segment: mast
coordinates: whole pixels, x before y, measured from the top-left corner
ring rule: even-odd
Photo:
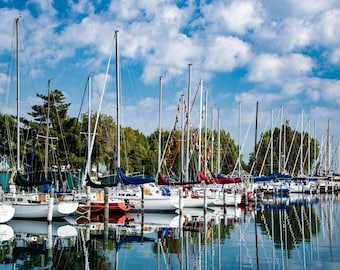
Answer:
[[[214,111],[212,106],[211,111],[211,170],[213,173],[214,169],[213,167],[214,157],[213,159],[214,155]]]
[[[273,110],[271,110],[271,141],[270,139],[271,143],[271,156],[270,169],[270,173],[273,174],[273,143],[274,131],[273,116]]]
[[[202,126],[203,110],[203,106],[202,102],[203,96],[203,82],[201,79],[200,84],[200,101],[199,118],[199,146],[198,161],[198,171],[201,171],[202,152],[202,148],[201,150],[202,144]]]
[[[188,66],[189,70],[188,87],[188,91],[187,110],[187,128],[186,132],[187,134],[186,155],[186,164],[185,171],[186,181],[190,180],[189,179],[189,155],[190,137],[190,101],[191,83],[191,70],[192,64],[189,64]]]
[[[104,86],[103,87],[99,104],[98,112],[97,113],[93,130],[91,138],[90,151],[90,155],[88,156],[91,156],[93,149],[98,125],[102,103],[103,101],[106,88],[106,84],[108,77],[109,70],[111,62],[113,51],[113,40],[112,41],[112,45],[110,51],[109,60],[107,64],[105,76]],[[86,164],[84,174],[82,178],[82,187],[86,186],[85,179],[89,169],[88,166],[88,162],[86,162]],[[115,31],[115,36],[114,34],[112,39],[116,39],[117,33],[119,31]],[[118,83],[116,79],[116,88],[119,89],[119,81]],[[116,74],[119,70],[116,63]],[[119,63],[119,62],[116,56],[116,62]],[[117,124],[117,130],[120,128],[118,128],[119,126],[117,122]],[[117,105],[117,116],[118,114],[118,107]],[[116,49],[118,45],[116,43]],[[119,103],[117,99],[117,104]],[[117,133],[120,132],[118,130]],[[120,142],[120,138],[118,141]],[[118,115],[117,118],[119,119]],[[119,159],[117,160],[120,160],[120,156]]]
[[[116,54],[116,100],[117,120],[117,167],[120,167],[120,75],[119,60],[119,56],[118,32],[120,31],[116,30],[115,33]]]
[[[217,137],[218,141],[217,154],[217,173],[220,173],[220,149],[221,151],[220,146],[220,109],[218,109],[218,139]]]
[[[92,82],[91,77],[92,76],[88,76],[88,83],[87,81],[88,87],[88,132],[87,130],[88,135],[87,142],[88,140],[88,145],[87,162],[87,166],[89,169],[90,171],[91,167],[91,147],[90,149],[91,141],[91,102],[92,89],[91,80]]]
[[[300,172],[302,176],[303,173],[303,120],[304,122],[303,115],[303,109],[301,112],[301,127],[300,144],[301,149],[300,154]]]
[[[325,172],[325,176],[328,176],[329,174],[329,160],[330,148],[329,150],[330,146],[330,120],[328,119],[327,133],[326,148],[326,157]]]
[[[159,130],[158,147],[158,173],[160,172],[161,166],[161,137],[162,131],[161,131],[162,113],[162,77],[160,77],[159,84],[160,89],[159,102]]]
[[[238,130],[238,175],[240,178],[240,171],[241,163],[240,165],[241,159],[241,149],[240,144],[241,128],[241,102],[239,102],[239,117],[238,121],[239,119]]]
[[[255,133],[254,152],[255,156],[254,157],[255,166],[254,167],[254,175],[256,175],[256,171],[257,159],[257,140],[258,124],[258,100],[256,103],[256,112],[255,129]]]
[[[282,159],[281,161],[282,155],[282,136],[283,130],[282,132],[283,120],[283,107],[281,104],[281,122],[279,136],[279,154],[278,161],[279,159],[278,166],[278,172],[281,173],[282,169],[281,171],[282,165]]]
[[[17,79],[16,83],[17,97],[17,103],[16,101],[17,111],[17,171],[19,171],[20,167],[20,119],[20,79],[19,60],[19,23],[20,17],[19,17],[15,20],[16,28],[16,73]]]
[[[184,115],[185,109],[184,92],[181,96],[181,131],[182,129],[181,136],[181,166],[180,177],[180,179],[182,183],[184,179],[185,167],[184,165],[186,161],[185,162],[184,154],[185,148],[184,142],[185,134],[185,119]]]
[[[206,88],[205,95],[205,115],[204,113],[205,121],[205,131],[204,150],[204,173],[208,172],[207,171],[207,161],[208,163],[207,152],[208,144],[207,139],[208,141],[207,137],[208,127],[207,129],[208,119],[208,112],[207,108],[208,96],[208,91]]]
[[[308,119],[308,176],[311,176],[311,155],[310,150],[311,152],[311,145],[310,147],[311,142],[310,129],[310,119]]]
[[[45,179],[47,182],[48,176],[48,148],[49,134],[49,130],[50,106],[50,87],[51,79],[48,79],[48,94],[47,109],[46,126],[46,130],[45,147],[45,152],[44,169],[44,173]]]

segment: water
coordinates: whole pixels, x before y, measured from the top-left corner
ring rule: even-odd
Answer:
[[[139,269],[300,269],[339,269],[340,265],[339,209],[340,201],[336,195],[292,196],[282,198],[265,198],[264,203],[254,205],[244,208],[233,207],[209,209],[206,213],[197,209],[184,209],[182,216],[174,213],[167,214],[147,213],[143,215],[136,213],[118,216],[110,215],[110,223],[93,222],[90,226],[72,225],[76,219],[71,217],[66,221],[54,222],[51,226],[44,221],[13,220],[7,224],[0,226],[0,269]],[[103,217],[98,216],[96,220],[101,221]]]

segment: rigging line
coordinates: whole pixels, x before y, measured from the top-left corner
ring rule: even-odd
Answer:
[[[173,120],[172,130],[170,130],[167,140],[166,144],[165,144],[163,153],[161,158],[160,163],[165,166],[168,159],[169,159],[170,155],[170,147],[174,146],[173,145],[173,139],[175,135],[176,127],[176,126],[178,122],[178,115],[180,111],[180,105],[181,99],[179,99],[177,108],[174,121]],[[169,175],[169,173],[172,169],[172,161],[168,170],[167,168],[167,175]],[[160,173],[160,171],[156,174]],[[161,166],[160,167],[164,167],[162,166]],[[159,168],[161,169],[163,168]]]
[[[259,156],[258,155],[264,139],[264,137],[262,134],[259,144],[259,146],[255,148],[257,148],[255,155],[255,156]],[[254,161],[251,168],[250,173],[251,175],[252,173],[253,172],[255,168],[256,162]],[[259,175],[261,175],[265,164],[265,162],[263,162],[260,170]],[[267,145],[267,149],[265,154],[264,161],[266,160],[268,152],[269,152],[269,148]],[[267,128],[269,124],[269,119],[268,119],[264,128],[264,130],[267,130]],[[270,145],[271,139],[268,144]]]
[[[26,43],[24,37],[25,39],[24,35],[19,35],[20,41],[21,46],[22,44],[22,51],[24,52],[25,60],[26,61],[28,70],[32,71],[33,70],[34,70],[30,60],[33,58],[28,55],[28,51],[26,47]],[[28,81],[27,79],[27,85],[29,81],[32,86],[32,89],[38,89],[41,87],[39,87],[37,82],[34,78],[33,76],[29,76],[28,80],[29,78],[30,80]],[[19,24],[19,28],[21,28],[23,24]],[[24,20],[20,15],[21,20]],[[28,33],[28,31],[25,32]],[[36,91],[38,90],[34,90]],[[20,32],[20,29],[19,30]]]
[[[7,115],[8,111],[9,98],[10,88],[10,83],[12,76],[12,63],[14,60],[13,54],[15,53],[15,27],[16,27],[14,22],[13,26],[11,44],[11,50],[9,55],[7,72],[6,81],[5,83],[6,95],[4,95],[4,101],[6,98],[6,105],[1,108],[5,108],[4,113],[6,112]],[[6,129],[7,138],[9,147],[9,151],[10,159],[11,159],[15,160],[14,153],[13,144],[11,143],[13,140],[13,136],[12,136],[9,124],[9,120],[7,120],[7,117],[5,117]]]
[[[59,112],[57,107],[56,105],[53,107],[55,107],[58,123],[59,128],[60,130],[62,141],[64,148],[66,150],[65,152],[65,156],[68,164],[69,162],[69,158],[68,153],[69,148],[65,139],[64,131],[63,128],[61,124]],[[54,104],[55,104],[57,103],[55,97],[55,95],[52,95]]]
[[[271,143],[273,139],[273,137],[272,135],[268,143],[267,147],[267,151],[266,151],[264,160],[266,160],[268,155]],[[263,162],[261,167],[260,174],[258,175],[262,175],[264,168],[265,162]],[[277,114],[277,119],[276,117],[275,125],[277,125],[277,124],[280,119],[280,114]],[[258,149],[257,156],[259,153],[259,147]],[[263,140],[263,136],[262,135],[261,141]],[[266,128],[265,129],[266,131]]]
[[[246,139],[248,136],[250,128],[250,124],[248,126],[248,127],[247,131],[244,137],[242,147],[241,145],[240,154],[239,153],[238,158],[233,170],[232,175],[234,175],[236,170],[236,168],[241,161],[240,160],[241,152],[242,154],[245,143]],[[248,123],[251,123],[252,123],[254,119],[256,114],[256,109],[253,114],[250,122]]]
[[[299,119],[296,125],[295,130],[295,132],[294,130],[293,136],[288,152],[287,157],[285,157],[285,164],[284,168],[286,168],[288,161],[288,159],[291,153],[292,149],[294,145],[295,137],[296,136],[298,127],[300,123],[300,121]],[[294,163],[293,170],[289,173],[294,173],[296,166],[296,165],[298,158],[296,158],[295,165]],[[296,155],[299,156],[299,154]]]
[[[191,105],[189,113],[191,114],[192,112],[193,107],[195,103],[198,93],[200,89],[200,82],[197,88],[193,99]],[[179,149],[181,145],[181,140],[179,140],[178,145],[177,145],[175,154],[172,160],[172,164],[174,164],[177,157],[177,155],[179,151]],[[192,125],[192,123],[188,123],[188,121],[185,121],[184,127],[183,130],[185,130],[190,127],[186,127],[189,125]],[[191,158],[192,157],[189,157],[189,162]],[[171,165],[171,171],[172,169],[173,165],[172,167]],[[188,119],[188,115],[187,113],[187,117]],[[188,176],[187,177],[188,179]]]
[[[4,114],[7,108],[8,110],[9,97],[10,89],[10,83],[12,76],[12,70],[13,68],[12,61],[14,61],[14,59],[13,55],[15,52],[15,41],[14,43],[15,37],[15,24],[14,22],[13,26],[11,44],[11,48],[10,53],[8,59],[8,64],[7,68],[5,84],[5,87],[6,91],[4,96],[3,94],[3,104],[2,109]]]
[[[92,153],[94,145],[95,137],[99,120],[100,113],[103,101],[104,95],[106,89],[106,85],[108,78],[109,69],[112,57],[114,45],[114,40],[116,39],[116,35],[114,33],[113,38],[111,44],[110,52],[105,75],[103,87],[100,101],[95,123],[92,140],[91,139],[90,149],[89,153],[93,154]],[[86,176],[89,169],[88,166],[89,166],[86,162],[85,170],[84,174],[83,179],[84,181]],[[85,185],[85,181],[84,182],[83,180],[83,186]]]
[[[83,92],[81,103],[77,118],[77,119],[79,123],[80,119],[83,103],[84,105],[85,95],[86,95],[89,83],[88,81],[90,80],[87,79],[85,84],[85,88]]]

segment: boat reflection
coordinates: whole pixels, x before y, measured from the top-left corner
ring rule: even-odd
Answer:
[[[67,267],[73,264],[71,256],[69,261],[60,259],[64,252],[70,251],[74,250],[69,254],[73,255],[73,259],[78,258],[74,248],[77,240],[77,230],[72,226],[64,222],[54,222],[53,224],[49,224],[45,221],[29,220],[31,221],[12,219],[7,225],[3,225],[0,229],[2,254],[0,264],[0,268],[5,268],[8,266],[12,265],[13,269],[32,269],[36,268],[43,269],[56,269],[59,267]]]
[[[0,225],[0,239],[1,245],[0,268],[27,269],[151,269],[269,269],[308,269],[315,265],[324,265],[333,269],[340,261],[335,252],[340,248],[340,243],[336,235],[340,232],[339,197],[332,195],[322,195],[317,194],[310,196],[293,196],[288,198],[278,197],[246,207],[217,207],[206,209],[188,208],[178,213],[128,213],[116,215],[111,214],[106,218],[102,215],[90,215],[88,224],[77,224],[78,215],[67,221],[55,222],[49,225],[44,221],[13,220],[6,225]]]

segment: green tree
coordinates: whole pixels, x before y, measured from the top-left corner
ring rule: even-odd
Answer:
[[[271,162],[271,130],[264,132],[261,136],[261,140],[256,144],[257,154],[256,161],[254,152],[250,154],[250,164],[255,164],[255,170],[256,174],[268,175],[271,174],[271,165],[273,168],[273,172],[282,172],[297,175],[301,173],[307,174],[309,170],[309,165],[314,163],[314,149],[316,152],[316,156],[318,156],[319,150],[319,143],[306,132],[299,132],[294,130],[289,126],[289,122],[287,121],[282,126],[281,130],[276,127],[273,131],[273,159]],[[302,164],[302,173],[301,171],[300,164]],[[301,145],[301,135],[303,140]],[[301,148],[302,150],[302,156],[301,153]],[[301,160],[301,155],[302,157],[302,163]]]
[[[35,161],[34,163],[37,168],[42,166],[45,155],[44,147],[47,130],[47,121],[49,124],[49,145],[48,149],[49,149],[50,164],[61,165],[69,165],[72,167],[79,167],[84,160],[78,155],[84,147],[81,143],[80,132],[80,124],[76,118],[72,118],[67,115],[70,104],[65,102],[65,97],[62,91],[56,89],[50,92],[50,98],[48,95],[38,94],[37,95],[42,101],[43,105],[38,105],[36,104],[32,106],[32,111],[28,114],[34,119],[29,122],[29,129],[27,137],[30,138],[27,142],[27,160],[31,162],[31,153],[35,151]],[[48,105],[50,109],[49,114],[49,119],[47,119],[47,115]]]

